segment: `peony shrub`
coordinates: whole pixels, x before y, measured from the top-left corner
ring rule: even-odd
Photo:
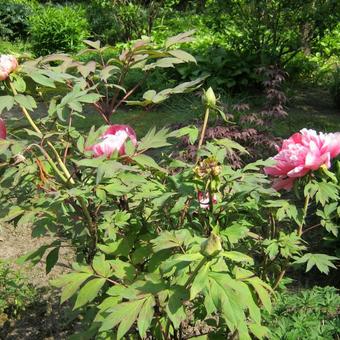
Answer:
[[[30,261],[37,264],[46,254],[46,271],[50,272],[59,261],[61,247],[73,247],[75,259],[68,273],[50,283],[59,288],[61,303],[68,301],[82,325],[78,338],[131,338],[179,339],[192,336],[190,329],[195,328],[197,334],[215,337],[247,339],[271,337],[262,321],[262,311],[271,312],[271,295],[280,285],[289,265],[307,264],[307,271],[316,266],[322,273],[328,273],[337,257],[309,252],[305,235],[319,228],[331,238],[336,238],[339,218],[339,176],[338,145],[330,136],[303,130],[286,141],[273,160],[260,160],[235,170],[228,163],[228,154],[245,150],[233,141],[226,139],[203,143],[210,112],[217,109],[212,88],[204,93],[204,126],[193,134],[191,129],[175,131],[151,129],[145,136],[137,136],[132,126],[110,124],[109,115],[105,116],[107,125],[84,132],[74,125],[73,116],[82,114],[84,105],[96,105],[102,98],[95,88],[87,85],[87,73],[68,72],[69,67],[49,66],[46,60],[28,61],[14,74],[10,73],[0,86],[9,93],[0,97],[0,112],[18,105],[30,128],[12,131],[6,138],[4,121],[0,119],[0,185],[1,223],[32,226],[32,236],[52,235],[55,240],[20,258],[19,262]],[[159,152],[156,159],[148,152],[175,143],[183,134],[190,133],[191,143],[198,143],[197,162],[184,162]],[[50,97],[47,115],[34,120],[29,112],[36,110],[36,100],[31,94],[57,84],[70,85],[68,92],[62,97],[58,94]],[[299,198],[304,197],[303,207],[292,197],[286,198],[271,186],[271,180],[263,170],[281,180],[301,178],[295,190]],[[317,224],[310,225],[310,215],[316,209]],[[33,87],[28,94],[26,88],[33,83]],[[148,93],[146,101],[155,95]]]

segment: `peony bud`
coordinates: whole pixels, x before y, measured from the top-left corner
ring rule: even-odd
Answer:
[[[210,86],[209,88],[206,92],[205,90],[202,98],[203,103],[208,107],[215,107],[216,105],[216,98],[213,90]]]
[[[201,208],[204,209],[208,209],[210,205],[209,193],[204,193],[200,191],[199,193],[198,191],[198,200]],[[215,204],[217,203],[217,195],[214,193],[212,196],[212,203]]]
[[[221,241],[219,236],[212,232],[208,239],[207,239],[201,243],[201,254],[205,256],[206,257],[212,257],[218,254],[222,249]]]
[[[15,155],[14,157],[14,161],[13,165],[14,165],[25,162],[26,160],[26,159],[23,155],[19,153],[20,154]]]
[[[11,73],[18,67],[18,63],[15,57],[11,55],[1,55],[0,58],[0,81],[5,80],[9,75]]]
[[[216,177],[220,175],[221,171],[221,167],[218,162],[214,157],[209,157],[200,162],[194,169],[195,174],[201,179],[208,177]]]
[[[7,134],[6,127],[6,126],[3,120],[0,117],[0,139],[6,139]]]

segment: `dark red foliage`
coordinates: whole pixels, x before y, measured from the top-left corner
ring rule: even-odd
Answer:
[[[243,155],[243,156],[236,152],[228,155],[230,163],[234,168],[240,168],[245,163],[257,160],[262,158],[264,159],[276,153],[276,145],[280,145],[280,139],[273,136],[269,133],[259,131],[255,128],[243,128],[237,125],[231,125],[227,126],[219,125],[206,129],[205,142],[210,140],[228,138],[240,144],[246,148],[250,155]],[[197,145],[190,145],[188,137],[183,137],[181,141],[182,151],[178,153],[178,157],[185,160],[194,161],[196,156]],[[197,123],[196,126],[200,126]],[[175,128],[181,128],[179,126]]]
[[[235,104],[230,106],[221,104],[228,120],[233,121],[235,117],[228,112],[232,111],[241,113],[236,123],[223,125],[221,121],[217,126],[207,128],[205,138],[205,142],[210,140],[217,139],[228,138],[240,144],[247,149],[249,155],[241,155],[236,152],[228,155],[230,163],[233,167],[238,168],[245,163],[261,159],[266,159],[276,153],[276,145],[280,145],[281,139],[272,135],[269,131],[274,118],[283,118],[287,116],[284,106],[287,100],[285,93],[282,90],[282,85],[288,75],[276,65],[260,68],[256,71],[263,77],[262,85],[263,83],[265,98],[265,105],[263,110],[259,113],[249,112],[250,108],[248,104],[244,103]],[[178,152],[178,157],[187,160],[194,161],[196,156],[197,145],[190,145],[189,138],[185,137],[182,140],[183,151]],[[197,123],[195,125],[201,129],[201,122]],[[180,125],[175,128],[180,128]]]
[[[265,93],[266,101],[265,107],[261,114],[267,121],[271,118],[279,118],[286,117],[287,113],[284,108],[285,103],[287,102],[287,98],[285,94],[282,90],[282,85],[288,75],[285,71],[281,70],[277,65],[270,65],[272,66],[262,67],[257,69],[257,71],[263,78],[262,85],[263,83]]]

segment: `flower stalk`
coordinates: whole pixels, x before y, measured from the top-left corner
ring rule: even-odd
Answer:
[[[199,159],[199,150],[201,149],[204,139],[208,123],[209,115],[210,111],[209,107],[206,107],[205,115],[200,137],[197,149],[196,159],[196,163],[198,163]]]

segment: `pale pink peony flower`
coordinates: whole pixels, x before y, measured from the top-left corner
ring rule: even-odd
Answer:
[[[111,125],[105,132],[101,137],[101,141],[94,145],[87,148],[86,150],[89,150],[93,151],[95,157],[104,156],[110,157],[113,153],[117,151],[121,155],[125,155],[125,148],[124,144],[129,137],[130,139],[135,146],[137,144],[137,140],[135,132],[130,126],[126,125]]]
[[[9,74],[5,71],[4,71],[2,67],[0,65],[0,81],[2,81],[6,79],[7,79],[8,75]]]
[[[0,117],[0,139],[6,139],[7,134],[6,127],[6,126],[3,120]]]
[[[207,209],[209,208],[210,198],[209,200],[209,195],[208,193],[204,193],[200,191],[199,193],[198,191],[198,200],[202,209]],[[217,195],[215,194],[212,195],[213,204],[216,204],[217,202]]]
[[[331,167],[331,160],[340,154],[340,133],[318,133],[313,130],[303,129],[298,133],[296,133],[289,138],[283,141],[282,147],[278,149],[278,154],[273,158],[277,163],[273,166],[264,168],[266,174],[279,177],[274,182],[273,187],[278,190],[283,189],[289,190],[291,189],[296,178],[302,177],[312,170],[317,170],[322,166]]]
[[[0,58],[0,81],[5,80],[9,75],[12,72],[18,67],[18,63],[15,57],[11,55],[1,55]]]

